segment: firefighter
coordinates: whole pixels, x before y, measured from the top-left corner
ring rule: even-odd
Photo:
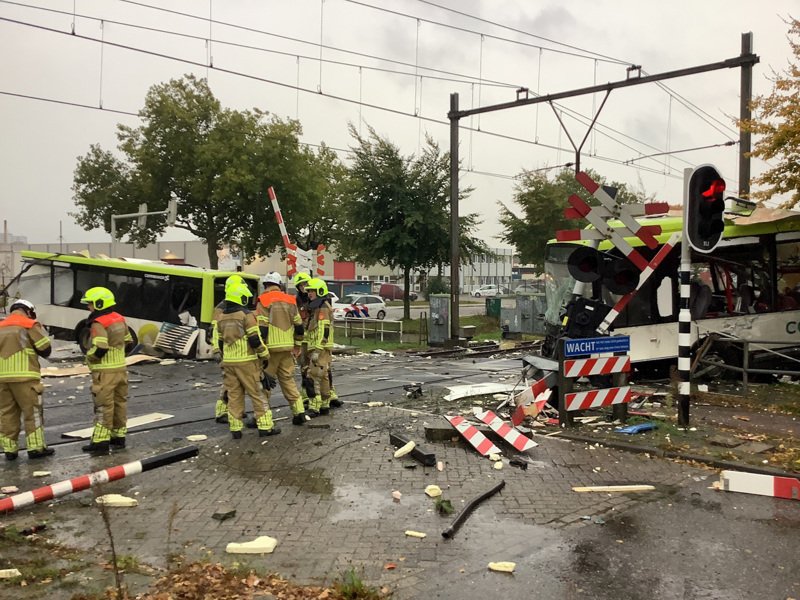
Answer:
[[[15,460],[18,456],[18,439],[20,432],[20,418],[24,421],[28,459],[36,459],[51,456],[55,450],[46,446],[43,425],[42,384],[38,356],[47,357],[51,352],[50,340],[42,326],[36,319],[35,305],[26,300],[20,299],[14,301],[10,308],[10,315],[0,322],[0,444],[7,460]]]
[[[218,398],[215,404],[215,422],[220,423],[227,424],[228,396],[224,384],[221,383]],[[219,347],[213,339],[213,332],[216,324],[225,307],[225,301],[224,299],[215,306],[210,329],[206,332],[206,342],[210,344],[215,348]],[[228,287],[238,283],[245,284],[244,279],[239,275],[232,275],[226,279],[225,285],[226,291]]]
[[[105,287],[94,287],[86,291],[80,302],[86,304],[91,313],[87,321],[89,328],[89,349],[86,354],[86,361],[92,375],[92,384],[91,389],[94,400],[94,427],[90,443],[82,447],[82,451],[97,455],[107,454],[111,447],[121,449],[126,447],[127,417],[126,408],[128,396],[128,378],[124,355],[133,347],[133,340],[124,317],[112,309],[117,305],[113,293]]]
[[[255,315],[245,306],[253,294],[245,283],[231,282],[226,288],[225,305],[214,327],[213,335],[217,351],[221,353],[221,359],[223,371],[223,384],[228,396],[228,416],[229,426],[233,439],[241,439],[245,409],[245,394],[249,395],[253,404],[257,429],[260,437],[280,434],[280,428],[274,425],[269,404],[260,383],[262,363],[268,359],[269,352],[260,335]]]
[[[260,331],[269,351],[269,359],[266,374],[267,381],[278,382],[293,414],[292,424],[303,425],[305,421],[304,406],[294,380],[295,360],[300,354],[304,330],[295,299],[283,291],[282,279],[279,273],[273,272],[262,277],[264,292],[259,296],[256,311]]]
[[[308,372],[314,384],[314,395],[309,402],[308,416],[312,417],[329,414],[330,410],[330,384],[328,373],[330,367],[333,344],[332,309],[328,299],[328,291],[326,283],[322,279],[314,278],[306,286],[310,301],[309,306],[311,312],[306,336],[308,357]]]
[[[304,272],[298,272],[295,276],[293,281],[297,290],[296,297],[297,304],[304,326],[308,329],[308,320],[310,313],[308,306],[310,301],[306,289],[307,284],[311,279],[310,275]],[[300,388],[301,398],[307,407],[309,400],[309,395],[313,396],[313,381],[308,376],[307,344],[303,343],[300,358],[301,374],[302,384]],[[328,368],[328,379],[330,390],[330,407],[341,407],[342,403],[337,394],[333,382],[332,369]]]

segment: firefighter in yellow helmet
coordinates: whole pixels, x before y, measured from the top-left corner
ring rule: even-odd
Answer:
[[[227,414],[228,406],[228,397],[223,383],[220,385],[219,396],[215,404],[215,419],[217,423],[228,423]],[[219,343],[213,339],[213,333],[215,330],[215,325],[223,311],[225,307],[225,301],[224,299],[215,306],[212,316],[211,327],[207,330],[206,337],[206,342],[210,344],[216,349]],[[228,277],[225,282],[225,291],[237,284],[244,284],[245,282],[242,276],[234,274]]]
[[[263,276],[264,292],[259,296],[256,310],[257,318],[262,336],[266,341],[270,356],[266,373],[266,381],[274,386],[276,379],[279,384],[293,415],[292,424],[303,425],[305,421],[304,406],[294,380],[295,360],[300,354],[304,333],[304,329],[294,297],[283,292],[283,281],[279,273],[273,272]]]
[[[113,309],[116,303],[113,293],[105,287],[95,287],[88,290],[81,299],[81,304],[86,304],[91,313],[87,321],[89,329],[89,348],[86,354],[86,360],[92,376],[91,390],[94,398],[94,427],[90,443],[82,447],[83,451],[96,455],[107,454],[112,446],[116,448],[126,448],[127,419],[128,379],[125,355],[133,347],[133,340],[124,317]]]
[[[308,328],[306,335],[309,368],[308,372],[314,384],[314,394],[309,403],[308,416],[312,417],[328,414],[330,410],[330,383],[328,375],[332,359],[333,337],[333,320],[332,309],[328,299],[328,289],[326,284],[322,279],[314,278],[309,281],[306,287],[310,301],[309,306],[310,314]]]
[[[0,322],[0,444],[7,460],[15,460],[18,456],[18,439],[20,432],[20,418],[24,421],[28,459],[42,458],[53,455],[55,450],[46,446],[43,425],[42,387],[38,356],[47,357],[51,351],[50,341],[42,326],[36,320],[35,306],[29,301],[20,299],[13,302],[8,316]]]
[[[260,436],[268,436],[280,433],[280,428],[274,425],[271,411],[260,382],[262,366],[262,362],[268,360],[269,352],[261,337],[255,315],[245,306],[253,295],[246,283],[233,283],[226,287],[225,306],[215,324],[212,338],[216,344],[216,348],[222,355],[223,385],[228,397],[228,421],[233,439],[241,439],[244,424],[245,402],[245,394],[249,395],[253,404],[256,424]]]

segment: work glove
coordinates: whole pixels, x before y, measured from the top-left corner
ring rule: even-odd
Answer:
[[[218,364],[222,362],[222,353],[218,352],[214,352],[213,354],[213,358],[214,362],[218,363]]]
[[[314,363],[314,364],[318,363],[318,362],[320,358],[320,354],[319,350],[314,350],[310,352],[309,356],[310,362]]]
[[[263,372],[261,379],[262,387],[266,390],[271,390],[275,388],[277,384],[277,380],[265,372]]]

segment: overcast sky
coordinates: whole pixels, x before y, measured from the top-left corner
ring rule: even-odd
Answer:
[[[71,187],[77,157],[85,154],[93,142],[115,150],[117,122],[135,126],[148,87],[191,72],[209,79],[211,89],[225,106],[237,109],[259,108],[302,121],[304,142],[345,150],[353,144],[346,127],[370,125],[410,155],[417,152],[427,133],[448,149],[450,93],[459,93],[461,109],[513,101],[519,86],[544,95],[626,78],[626,66],[636,64],[651,75],[739,56],[742,32],[752,31],[760,63],[754,68],[754,94],[769,94],[771,70],[784,70],[791,56],[785,20],[800,8],[795,0],[711,0],[697,1],[603,0],[558,2],[526,0],[292,0],[44,0],[0,1],[0,162],[2,219],[7,220],[10,234],[27,236],[29,243],[57,242],[61,223],[64,242],[107,241],[105,231],[84,232],[67,213],[74,210]],[[681,201],[682,169],[706,162],[717,164],[732,190],[738,188],[737,146],[723,146],[628,162],[641,156],[721,144],[739,138],[731,119],[738,115],[740,74],[737,68],[612,91],[583,150],[581,165],[673,204]],[[547,103],[465,118],[461,124],[462,184],[476,188],[460,211],[480,213],[484,221],[479,232],[491,246],[499,246],[498,202],[513,206],[514,177],[524,169],[542,169],[575,160],[568,140]],[[566,99],[556,106],[573,140],[581,142],[602,95]],[[164,240],[187,239],[185,232],[169,231]],[[756,175],[766,167],[755,159],[751,168]]]

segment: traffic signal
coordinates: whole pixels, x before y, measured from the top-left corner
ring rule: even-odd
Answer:
[[[166,222],[168,226],[174,226],[177,218],[177,198],[173,198],[169,200],[167,209],[166,213],[167,217]]]
[[[582,246],[575,249],[571,254],[567,263],[569,274],[578,281],[589,283],[601,280],[602,285],[614,294],[623,295],[635,289],[639,282],[640,271],[626,258],[603,253],[593,248],[586,246]]]
[[[725,209],[724,193],[725,189],[725,182],[715,167],[708,165],[703,165],[694,169],[690,178],[688,186],[687,227],[687,234],[690,245],[699,252],[708,253],[714,250],[721,238],[725,227],[723,216]]]

